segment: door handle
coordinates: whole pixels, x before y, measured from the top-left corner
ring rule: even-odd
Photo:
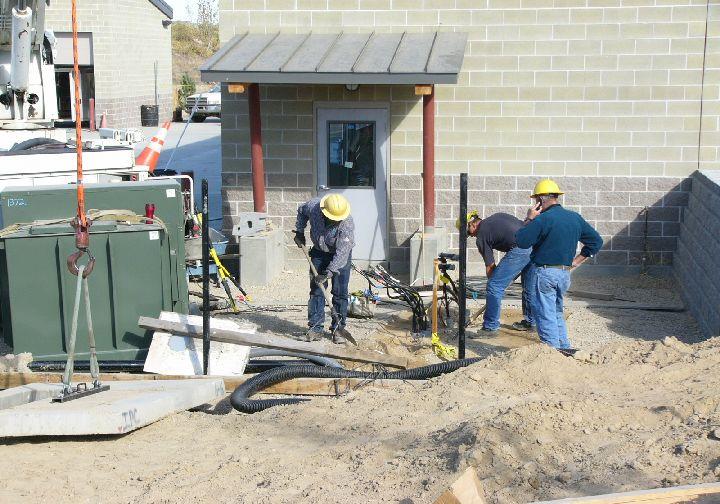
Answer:
[[[331,189],[328,186],[324,185],[320,185],[316,188],[321,191],[327,191]]]

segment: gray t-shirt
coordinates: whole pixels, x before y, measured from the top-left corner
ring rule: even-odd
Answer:
[[[476,235],[476,243],[479,251],[482,256],[486,266],[495,263],[493,250],[497,250],[503,252],[507,252],[516,246],[515,233],[523,226],[523,222],[517,218],[507,213],[496,213],[482,220]]]

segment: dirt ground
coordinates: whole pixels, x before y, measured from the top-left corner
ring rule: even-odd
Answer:
[[[489,357],[465,369],[420,384],[408,382],[391,389],[360,388],[340,397],[317,397],[299,405],[275,408],[250,416],[233,411],[226,400],[197,411],[180,413],[122,437],[89,440],[15,440],[0,444],[0,502],[232,502],[289,503],[374,502],[431,503],[468,466],[475,467],[491,502],[510,503],[720,480],[720,337],[703,342],[689,314],[586,307],[567,309],[571,342],[584,351],[574,360],[538,343],[535,335],[515,332],[508,325],[521,316],[518,309],[504,310],[503,329],[497,337],[468,340],[468,354]],[[384,349],[436,362],[426,337],[409,335],[409,313],[383,307],[373,321],[351,320],[348,326],[363,347]],[[642,277],[588,282],[594,291],[620,292],[638,299],[677,302],[671,281]],[[304,329],[305,307],[285,305],[282,311],[245,312],[240,315],[270,332],[301,335]],[[268,290],[266,297],[256,296],[255,304],[271,307],[282,298]],[[289,291],[276,286],[286,304]],[[455,343],[449,331],[445,341]]]

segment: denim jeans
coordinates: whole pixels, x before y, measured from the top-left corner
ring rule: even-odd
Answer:
[[[528,276],[531,248],[525,249],[515,247],[506,253],[494,270],[487,283],[486,292],[486,308],[484,313],[483,328],[490,330],[497,330],[500,325],[501,303],[507,288],[519,274],[522,274],[523,291],[522,296],[523,313],[526,320],[534,325],[530,299],[532,291],[527,288],[529,280]]]
[[[332,288],[331,290],[333,307],[339,316],[338,327],[345,327],[348,305],[348,288],[350,276],[351,262],[350,256],[346,265],[336,274],[331,277]],[[325,317],[325,298],[322,291],[312,278],[312,273],[311,271],[310,286],[310,296],[308,304],[308,326],[317,330],[322,330],[324,325]],[[332,260],[334,254],[325,252],[312,248],[309,255],[314,266],[319,273],[325,272]],[[331,324],[331,330],[336,328]],[[326,281],[325,288],[329,287]]]
[[[537,330],[541,341],[556,348],[563,349],[570,347],[563,311],[563,298],[571,283],[569,271],[556,268],[545,268],[531,265],[531,269],[534,274],[535,294],[533,298],[533,313],[537,326]]]

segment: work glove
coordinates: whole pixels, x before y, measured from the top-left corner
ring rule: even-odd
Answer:
[[[294,243],[299,247],[297,248],[301,248],[306,245],[306,239],[304,233],[298,232],[300,231],[295,231]]]
[[[319,285],[324,285],[332,276],[332,272],[328,271],[321,274],[319,274],[314,277],[314,281]]]

